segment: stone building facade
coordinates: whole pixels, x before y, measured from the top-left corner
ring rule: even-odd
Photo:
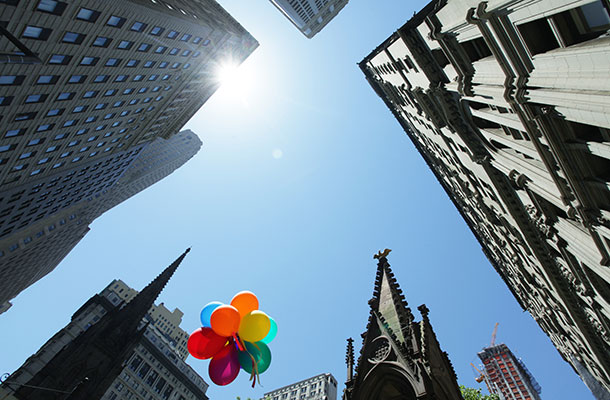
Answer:
[[[299,400],[303,399],[312,400],[336,400],[337,394],[337,382],[331,373],[324,373],[274,390],[266,393],[261,400]]]
[[[360,66],[368,81],[404,129],[479,241],[485,254],[524,310],[529,311],[552,341],[566,361],[578,360],[606,389],[610,389],[610,153],[610,38],[606,33],[610,25],[608,0],[544,0],[516,1],[440,0],[431,2],[364,59]]]
[[[37,254],[18,261],[24,267],[15,275],[3,272],[4,280],[19,281],[17,291],[0,288],[0,304],[4,303],[53,268],[87,232],[88,221],[80,217],[83,213],[93,214],[91,201],[108,192],[147,146],[154,142],[156,146],[175,135],[218,88],[219,82],[215,74],[218,65],[228,61],[240,64],[258,45],[255,39],[214,0],[187,1],[181,0],[128,0],[116,2],[101,0],[80,0],[68,2],[57,0],[7,0],[0,3],[0,175],[0,269],[6,266],[20,249],[21,256],[39,246]],[[46,259],[44,266],[34,267],[28,261]]]
[[[300,31],[308,38],[311,38],[321,31],[347,4],[349,0],[271,0],[271,3],[277,7],[293,24]]]
[[[61,369],[70,370],[73,365],[94,364],[105,355],[83,350],[98,347],[115,357],[109,367],[102,364],[84,375],[92,382],[86,381],[81,389],[99,395],[91,397],[103,400],[206,400],[207,383],[185,362],[186,356],[176,338],[189,337],[179,326],[174,327],[171,335],[164,327],[164,321],[170,320],[179,324],[182,313],[177,309],[170,313],[162,304],[156,305],[152,303],[161,285],[157,284],[152,294],[131,289],[122,281],[114,280],[103,290],[87,301],[72,317],[70,322],[50,339],[0,386],[0,395],[6,395],[8,400],[39,398],[49,399],[66,397],[66,393],[55,393],[44,389],[53,389],[69,392],[76,388],[84,376],[70,377],[71,382],[58,378],[64,375]],[[114,329],[134,320],[138,317],[131,333],[124,329]],[[101,377],[96,383],[93,375],[111,375],[106,383]],[[120,348],[118,338],[127,342],[126,349]],[[58,359],[72,362],[59,368]],[[80,394],[75,390],[67,398],[79,398]],[[23,384],[43,387],[39,390],[29,388]],[[109,328],[107,332],[96,334],[96,330],[104,331],[107,324]],[[171,274],[160,275],[162,281]],[[180,259],[168,272],[178,266]],[[101,387],[94,388],[101,381]],[[141,294],[148,299],[143,301]]]

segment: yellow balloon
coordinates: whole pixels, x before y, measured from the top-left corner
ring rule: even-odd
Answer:
[[[238,333],[241,339],[250,342],[256,342],[261,340],[266,337],[270,329],[270,321],[268,316],[263,312],[259,310],[255,310],[242,317]]]

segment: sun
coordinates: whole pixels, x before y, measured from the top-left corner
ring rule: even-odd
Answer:
[[[253,80],[249,69],[232,61],[227,61],[222,63],[216,68],[215,77],[220,85],[218,92],[231,97],[238,97],[243,98],[248,94],[252,86]]]

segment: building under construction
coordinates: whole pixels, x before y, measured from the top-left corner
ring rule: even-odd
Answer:
[[[521,360],[517,359],[507,346],[503,344],[494,345],[490,345],[477,354],[484,364],[484,370],[482,376],[486,383],[490,392],[499,395],[502,400],[540,400],[541,387],[530,373]]]

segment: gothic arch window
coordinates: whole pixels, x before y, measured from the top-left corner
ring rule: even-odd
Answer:
[[[416,400],[417,398],[412,384],[406,372],[396,365],[378,365],[365,379],[359,394],[353,400]]]

